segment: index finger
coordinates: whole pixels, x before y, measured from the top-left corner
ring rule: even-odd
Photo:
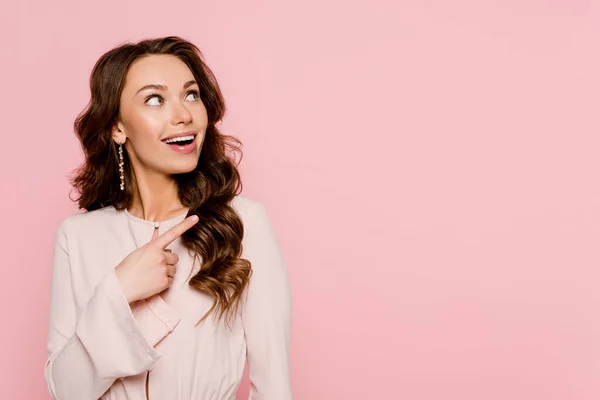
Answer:
[[[165,248],[198,222],[199,218],[195,215],[192,215],[184,220],[178,224],[174,226],[158,237],[151,242],[163,249]]]

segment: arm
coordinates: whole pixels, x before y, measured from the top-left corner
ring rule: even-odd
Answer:
[[[291,313],[291,298],[287,272],[275,235],[264,206],[259,203],[250,218],[247,227],[246,242],[244,246],[247,258],[251,261],[253,272],[242,312],[242,316],[247,346],[247,355],[251,387],[249,399],[262,400],[288,400],[292,398],[289,371],[289,356]]]
[[[66,221],[59,228],[56,238],[53,260],[50,306],[50,317],[47,346],[48,356],[45,368],[45,375],[49,391],[54,400],[66,400],[96,399],[106,392],[117,378],[139,374],[151,368],[160,357],[134,319],[129,305],[113,270],[107,273],[96,286],[93,295],[78,316],[73,292],[77,285],[72,277],[67,246]]]

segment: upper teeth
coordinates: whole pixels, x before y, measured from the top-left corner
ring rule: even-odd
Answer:
[[[163,142],[167,143],[170,143],[184,141],[192,140],[194,139],[194,135],[190,135],[186,136],[180,137],[168,139]]]

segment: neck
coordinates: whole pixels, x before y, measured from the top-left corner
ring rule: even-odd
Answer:
[[[176,182],[172,177],[158,173],[152,173],[145,171],[142,173],[135,172],[135,185],[132,203],[128,210],[131,215],[147,220],[160,222],[174,217],[183,211],[185,208],[181,203],[178,196],[178,188]]]

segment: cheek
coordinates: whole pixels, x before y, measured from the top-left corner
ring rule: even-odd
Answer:
[[[161,137],[167,124],[167,118],[158,112],[136,112],[130,119],[129,127],[131,139],[135,141],[139,139],[157,139]]]
[[[206,109],[202,102],[199,105],[192,110],[191,110],[195,124],[199,127],[198,128],[202,129],[206,128],[206,127],[208,123],[208,118]]]

